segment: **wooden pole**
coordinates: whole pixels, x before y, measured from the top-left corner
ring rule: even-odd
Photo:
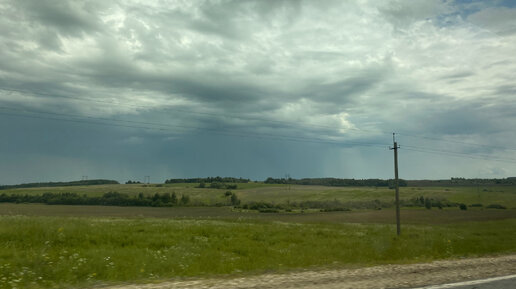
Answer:
[[[395,133],[393,133],[393,141],[394,159],[395,180],[395,195],[396,215],[397,233],[398,237],[401,233],[400,218],[400,210],[399,193],[399,189],[398,168],[398,150],[399,146],[398,146],[396,141],[395,140]]]

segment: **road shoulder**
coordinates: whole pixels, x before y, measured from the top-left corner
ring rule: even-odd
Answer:
[[[181,281],[172,281],[153,284],[128,284],[116,286],[104,287],[111,289],[141,289],[218,288],[222,289],[251,288],[257,289],[280,288],[303,288],[307,289],[324,288],[339,288],[343,289],[350,288],[358,289],[375,288],[407,288],[422,287],[432,285],[482,279],[516,274],[516,255],[506,255],[506,256],[437,261],[429,263],[394,265],[385,265],[353,269],[341,269],[297,272],[282,274],[268,274],[228,279],[205,279]]]

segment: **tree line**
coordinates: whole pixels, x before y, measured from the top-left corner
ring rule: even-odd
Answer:
[[[263,183],[270,184],[285,184],[308,185],[338,186],[365,186],[388,187],[394,187],[394,180],[390,179],[389,180],[377,179],[351,179],[329,178],[305,178],[301,179],[285,178],[277,178],[268,177]],[[399,186],[407,186],[407,181],[400,179],[399,182]]]
[[[0,202],[17,203],[41,203],[51,205],[93,205],[116,206],[140,206],[161,207],[182,206],[186,206],[190,205],[190,200],[189,196],[183,194],[179,197],[175,192],[171,193],[158,193],[147,195],[140,193],[135,196],[130,196],[126,194],[115,192],[110,192],[106,193],[101,196],[89,196],[84,194],[82,195],[75,193],[52,193],[48,192],[41,195],[15,194],[0,194]]]
[[[221,177],[217,176],[217,177],[195,178],[183,178],[167,179],[164,184],[179,183],[247,183],[251,181],[248,179],[241,178],[225,177]]]
[[[409,187],[410,186],[422,187],[429,186],[445,186],[449,187],[458,186],[483,186],[506,185],[516,185],[516,177],[500,178],[489,179],[475,178],[470,179],[459,177],[453,177],[449,179],[435,180],[411,180],[407,181]]]
[[[81,186],[94,185],[115,184],[119,184],[119,182],[114,180],[98,179],[94,179],[92,180],[71,181],[69,182],[45,182],[33,183],[29,183],[14,185],[1,185],[0,190],[10,189],[23,188],[47,187],[51,187],[74,186]]]

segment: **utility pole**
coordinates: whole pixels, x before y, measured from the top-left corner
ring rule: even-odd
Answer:
[[[395,133],[393,133],[393,147],[389,149],[394,150],[394,159],[395,179],[395,193],[396,213],[397,234],[398,236],[401,234],[400,221],[400,209],[399,194],[399,190],[398,169],[398,154],[397,152],[399,147],[395,139]]]

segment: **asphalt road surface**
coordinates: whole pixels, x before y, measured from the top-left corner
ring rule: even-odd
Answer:
[[[512,289],[516,288],[516,275],[510,275],[508,276],[504,276],[477,280],[460,282],[456,283],[427,286],[414,289],[464,289]]]
[[[436,289],[452,288],[485,289],[498,288],[496,289],[516,288],[516,255],[508,255],[506,256],[492,257],[438,261],[430,263],[395,265],[386,265],[362,268],[300,271],[281,274],[271,274],[205,279],[171,280],[159,283],[145,284],[124,284],[102,288],[117,289],[127,288],[132,289],[185,289],[202,288],[225,289],[274,289],[289,288],[312,289],[348,289],[393,288],[413,288]],[[503,279],[504,276],[514,276],[514,278],[507,278]],[[497,277],[499,279],[484,280]]]

